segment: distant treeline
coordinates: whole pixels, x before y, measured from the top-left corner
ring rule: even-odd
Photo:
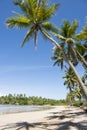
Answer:
[[[40,97],[34,97],[36,96],[29,97],[31,96],[28,97],[24,94],[19,94],[15,95],[14,93],[14,95],[10,94],[9,95],[3,96],[0,97],[0,104],[11,104],[26,105],[67,105],[67,101],[65,100],[57,100],[44,98]]]

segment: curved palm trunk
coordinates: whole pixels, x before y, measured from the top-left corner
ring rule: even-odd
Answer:
[[[72,69],[77,78],[78,81],[83,91],[84,95],[87,101],[87,90],[79,75],[77,71],[72,63],[67,57],[65,53],[63,52],[64,54],[65,61],[67,62]],[[48,33],[43,30],[40,31],[46,36],[44,37],[46,37],[57,47],[62,51],[63,51],[62,49],[62,48],[51,36],[50,37]]]
[[[43,0],[37,0],[37,6],[39,7],[42,1]]]
[[[87,101],[87,90],[79,75],[74,66],[70,60],[67,60],[68,63],[72,69],[77,78],[78,81],[83,91],[84,95]]]
[[[76,51],[80,59],[80,60],[83,64],[86,69],[87,69],[87,63],[82,55],[77,51]]]

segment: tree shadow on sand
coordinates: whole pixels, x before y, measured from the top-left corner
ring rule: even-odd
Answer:
[[[54,113],[53,111],[52,116],[48,116],[47,118],[48,120],[57,119],[55,118],[62,120],[63,119],[65,119],[70,118],[68,119],[72,118],[76,118],[74,117],[82,115],[87,116],[87,113],[86,115],[85,111],[79,111],[81,112],[76,111],[78,112],[73,112],[69,110],[63,110],[62,112],[58,112]],[[68,113],[68,114],[67,115],[67,113]]]
[[[1,130],[9,130],[14,128],[16,130],[22,130],[20,129],[25,128],[25,130],[29,130],[30,127],[35,127],[33,125],[27,122],[21,122],[13,124],[8,124],[4,126],[0,126],[3,127]]]
[[[0,127],[4,127],[0,129],[1,130],[13,130],[11,129],[19,130],[23,129],[26,130],[30,130],[30,128],[37,128],[35,127],[39,128],[44,128],[42,129],[46,128],[47,124],[44,122],[31,123],[25,122],[18,122],[20,123],[10,124],[3,126]],[[42,126],[43,124],[43,127]]]
[[[13,130],[11,129],[18,130],[22,130],[22,129],[26,130],[30,130],[30,128],[36,129],[37,127],[39,130],[70,130],[70,127],[73,127],[73,129],[74,130],[74,128],[77,128],[77,130],[87,130],[87,121],[80,122],[78,123],[74,123],[70,121],[66,121],[68,122],[58,123],[49,123],[49,124],[45,122],[34,123],[30,123],[32,124],[26,122],[22,122],[14,124],[10,124],[6,126],[3,126],[5,127],[0,130]],[[54,126],[54,129],[53,128]]]
[[[87,130],[87,121],[79,122],[80,123],[75,123],[71,121],[66,121],[68,122],[59,123],[58,129],[57,127],[55,130],[70,130],[71,126],[73,130],[75,129],[80,130]]]
[[[13,124],[9,124],[5,126],[2,126],[0,130],[23,130],[21,129],[27,130],[36,129],[37,127],[37,130],[70,130],[72,128],[73,130],[77,129],[75,130],[87,130],[87,118],[85,118],[83,117],[87,117],[87,115],[84,111],[80,111],[74,112],[72,110],[70,111],[71,110],[67,111],[69,110],[65,110],[61,112],[54,112],[56,113],[52,112],[54,113],[50,112],[52,113],[48,113],[52,115],[45,118],[45,122],[38,122],[32,123],[24,122],[20,122]],[[82,119],[84,120],[80,121],[79,120],[76,122],[73,120],[76,118],[78,117],[78,119],[82,117],[84,118]]]

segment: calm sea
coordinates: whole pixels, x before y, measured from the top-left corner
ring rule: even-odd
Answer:
[[[25,106],[21,105],[9,105],[5,104],[7,105],[0,105],[0,115],[3,114],[15,113],[24,112],[35,111],[47,109],[49,108],[46,106],[35,106],[23,105]]]

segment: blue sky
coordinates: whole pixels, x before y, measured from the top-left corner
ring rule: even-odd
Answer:
[[[44,40],[41,36],[38,37],[38,41],[37,50],[35,50],[33,41],[32,39],[28,42],[26,44],[22,49],[20,45],[25,35],[26,31],[27,30],[10,29],[9,30],[5,24],[6,19],[11,16],[13,15],[11,11],[20,11],[18,7],[14,6],[12,0],[0,0],[0,51],[0,95],[5,95],[10,93],[14,94],[15,93],[17,94],[24,93],[28,96],[40,96],[48,98],[59,99],[64,99],[66,96],[67,88],[63,85],[63,81],[64,82],[62,78],[64,75],[63,71],[61,71],[60,67],[53,67],[53,61],[49,60],[52,55],[52,49],[53,45],[48,41]],[[61,25],[63,20],[66,19],[70,21],[77,19],[80,23],[80,27],[78,31],[82,28],[82,26],[86,24],[85,16],[87,16],[87,0],[55,0],[52,2],[59,2],[61,5],[59,9],[56,13],[56,14],[52,20],[55,24],[59,26]],[[78,70],[81,74],[82,71],[79,66]]]

